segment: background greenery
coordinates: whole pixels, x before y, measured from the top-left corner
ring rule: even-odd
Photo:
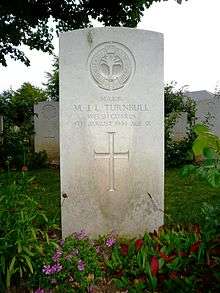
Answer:
[[[165,177],[165,221],[167,224],[178,223],[201,223],[201,218],[202,212],[201,210],[203,203],[207,203],[213,205],[213,206],[220,205],[220,188],[215,188],[208,186],[206,182],[203,182],[194,176],[183,178],[180,173],[180,169],[175,168],[166,170]],[[56,224],[60,224],[60,188],[59,171],[51,169],[42,169],[28,172],[28,177],[34,177],[34,179],[31,183],[31,196],[43,206],[47,216],[52,220],[55,216]],[[20,173],[12,172],[11,171],[9,180],[6,171],[0,174],[0,190],[6,185],[8,184],[8,180],[13,182]]]

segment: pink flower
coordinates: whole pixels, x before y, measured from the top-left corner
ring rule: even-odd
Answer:
[[[44,293],[45,291],[43,290],[45,289],[39,288],[33,293]]]
[[[85,231],[86,230],[80,230],[79,232],[75,232],[74,235],[77,240],[84,240],[88,238],[88,236]]]
[[[51,275],[55,273],[60,272],[62,269],[63,268],[61,264],[57,263],[53,265],[44,265],[42,271],[45,275]]]
[[[59,262],[60,257],[62,256],[62,252],[59,250],[57,250],[53,256],[52,259],[54,262]]]
[[[84,271],[85,267],[85,263],[81,260],[79,260],[78,263],[77,267],[79,271]]]
[[[100,246],[96,246],[98,247],[95,247],[96,253],[100,253],[100,249],[101,251]]]
[[[112,236],[106,240],[106,245],[107,247],[111,247],[116,243],[116,239]]]
[[[65,240],[61,239],[60,241],[60,245],[63,246],[65,242]]]
[[[25,165],[23,165],[21,169],[22,172],[24,172],[28,171],[28,167]]]

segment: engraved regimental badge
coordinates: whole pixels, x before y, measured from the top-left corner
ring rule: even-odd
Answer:
[[[92,77],[99,87],[106,90],[116,90],[121,88],[125,86],[127,82],[131,79],[135,69],[135,63],[134,58],[128,48],[121,44],[114,42],[107,42],[99,45],[92,51],[89,58],[89,62],[90,72]]]

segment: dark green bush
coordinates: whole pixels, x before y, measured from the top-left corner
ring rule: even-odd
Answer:
[[[192,146],[192,142],[194,137],[192,129],[195,123],[195,114],[196,110],[195,103],[189,98],[185,96],[181,90],[176,91],[173,84],[165,86],[164,96],[165,94],[165,161],[166,167],[178,166],[183,164],[192,159],[190,153]],[[187,130],[185,138],[180,141],[175,141],[173,135],[173,129],[179,116],[183,112],[187,112]]]
[[[28,83],[24,83],[16,92],[11,90],[4,92],[0,95],[0,113],[4,118],[4,126],[2,138],[2,142],[0,146],[0,164],[4,166],[16,168],[21,168],[21,166],[26,165],[30,163],[30,165],[36,165],[36,155],[34,156],[34,148],[33,144],[34,126],[33,120],[34,114],[34,104],[47,99],[47,96],[44,91],[40,89],[35,87]],[[33,163],[30,157],[28,161],[28,156],[31,157],[29,153],[32,153],[35,158]]]

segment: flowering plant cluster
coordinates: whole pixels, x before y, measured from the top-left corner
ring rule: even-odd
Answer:
[[[220,258],[212,255],[213,249],[210,242],[203,241],[203,235],[201,234],[199,225],[194,225],[187,231],[181,228],[177,229],[168,229],[161,227],[158,232],[154,231],[154,233],[145,234],[143,238],[124,241],[119,241],[114,245],[111,256],[107,263],[108,267],[117,287],[121,289],[128,290],[128,292],[192,292],[209,292],[210,286],[216,290],[220,290],[220,277],[218,272],[220,271]],[[220,241],[215,242],[219,248]],[[207,283],[207,276],[209,276],[209,280]],[[210,254],[206,254],[209,250]]]
[[[64,240],[59,241],[57,246],[50,245],[44,256],[38,266],[38,271],[32,283],[36,293],[69,292],[87,292],[91,293],[102,292],[181,292],[218,292],[220,289],[220,255],[219,251],[220,245],[220,239],[208,239],[206,233],[201,233],[199,225],[193,225],[187,228],[178,227],[170,228],[162,227],[156,232],[150,233],[146,233],[143,238],[135,239],[121,239],[114,233],[101,237],[97,240],[90,240],[84,231],[77,232]],[[213,291],[208,291],[211,287]],[[109,283],[111,287],[108,288]]]
[[[71,236],[59,242],[56,248],[53,246],[48,246],[46,254],[38,265],[38,269],[33,279],[32,284],[37,288],[34,292],[49,292],[49,290],[61,292],[87,292],[96,282],[101,276],[100,260],[96,251],[96,247],[93,241],[89,240],[88,237],[84,231],[80,231],[79,233],[75,233]]]

